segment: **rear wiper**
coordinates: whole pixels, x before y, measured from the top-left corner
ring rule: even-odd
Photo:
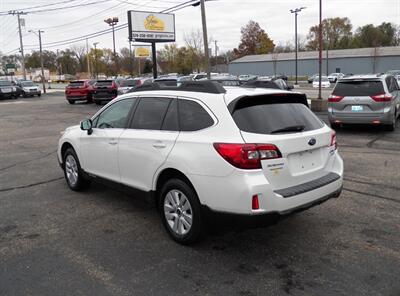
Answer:
[[[288,126],[280,129],[275,130],[270,132],[271,134],[285,132],[299,132],[304,130],[305,128],[305,126],[303,125],[296,125],[292,126]]]

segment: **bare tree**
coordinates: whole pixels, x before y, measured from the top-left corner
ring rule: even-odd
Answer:
[[[86,54],[86,46],[82,44],[75,44],[77,45],[72,45],[70,48],[72,52],[74,52],[79,64],[79,71],[81,72],[85,72],[86,66],[85,68]]]

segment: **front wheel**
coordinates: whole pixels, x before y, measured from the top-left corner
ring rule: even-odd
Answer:
[[[203,230],[201,210],[201,206],[196,193],[187,183],[179,179],[171,179],[165,183],[161,190],[159,200],[159,210],[163,224],[170,236],[178,243],[187,245],[193,243],[201,237]]]
[[[64,154],[63,158],[64,162],[64,175],[68,185],[71,190],[76,191],[81,191],[87,188],[90,184],[90,180],[85,177],[80,165],[80,163],[74,149],[68,148]]]
[[[41,93],[38,93],[38,97],[41,97]]]

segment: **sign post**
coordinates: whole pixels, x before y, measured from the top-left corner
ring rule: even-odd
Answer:
[[[152,50],[153,72],[153,77],[157,79],[156,42],[175,42],[175,18],[174,14],[139,11],[128,11],[128,21],[129,39],[130,41],[145,42],[151,43]]]

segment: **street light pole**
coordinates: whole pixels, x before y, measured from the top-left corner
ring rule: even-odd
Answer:
[[[113,52],[114,62],[116,66],[117,64],[116,54],[115,41],[115,30],[114,28],[115,26],[119,21],[118,17],[113,17],[111,18],[105,19],[104,22],[108,24],[112,27],[113,43]]]
[[[204,49],[206,66],[207,78],[210,79],[210,70],[209,51],[208,44],[207,27],[206,23],[205,4],[205,0],[200,0],[201,11],[202,21],[203,37]]]
[[[293,13],[294,13],[295,17],[295,83],[297,86],[298,82],[298,45],[297,26],[297,19],[298,13],[302,10],[306,8],[307,7],[300,7],[302,8],[297,8],[293,10],[291,8],[290,12]]]
[[[322,91],[321,87],[322,77],[322,49],[323,45],[322,36],[322,0],[319,0],[319,30],[318,28],[319,36],[319,82],[318,95],[318,99],[322,100]]]
[[[96,42],[94,43],[93,44],[93,45],[95,49],[95,75],[96,79],[98,79],[98,75],[97,60],[97,44],[100,42]]]
[[[32,30],[27,31],[36,34],[39,38],[39,51],[40,55],[41,71],[41,78],[43,90],[43,93],[46,93],[45,81],[44,70],[43,55],[42,50],[42,46],[41,33],[44,33],[44,31],[40,30],[38,30],[38,33]]]

